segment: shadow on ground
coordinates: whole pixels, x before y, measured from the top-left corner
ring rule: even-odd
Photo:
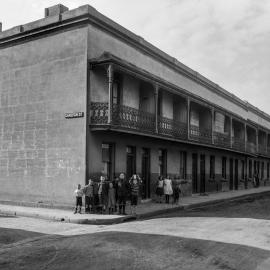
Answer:
[[[244,199],[240,201],[231,202],[227,202],[223,204],[221,204],[199,208],[187,210],[176,211],[171,213],[167,213],[156,216],[154,218],[181,217],[216,217],[239,218],[246,218],[265,219],[270,220],[270,197],[266,195],[260,197]]]
[[[212,241],[199,240],[168,236],[164,236],[134,233],[112,232],[106,232],[102,233],[90,234],[80,236],[64,237],[51,236],[48,238],[41,238],[26,244],[15,245],[8,249],[4,247],[0,248],[0,269],[25,269],[29,270],[44,269],[62,269],[66,270],[77,269],[97,269],[101,270],[114,269],[121,270],[138,269],[143,270],[160,269],[211,270],[253,270],[270,256],[270,252],[255,248],[239,245],[220,243]],[[10,230],[10,234],[21,235],[21,231]],[[8,234],[8,229],[3,232]]]

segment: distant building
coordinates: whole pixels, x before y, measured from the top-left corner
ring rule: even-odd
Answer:
[[[155,183],[159,175],[169,175],[174,178],[183,180],[184,194],[225,191],[231,189],[251,188],[254,173],[258,172],[262,184],[268,184],[269,179],[270,137],[270,116],[225,90],[193,70],[158,49],[143,39],[107,18],[88,5],[70,11],[61,4],[44,10],[46,18],[0,32],[0,127],[0,199],[4,200],[52,203],[71,203],[73,191],[78,183],[84,184],[89,177],[96,179],[101,174],[107,175],[110,179],[124,171],[128,177],[136,172],[143,178],[142,199],[152,198],[155,191]]]

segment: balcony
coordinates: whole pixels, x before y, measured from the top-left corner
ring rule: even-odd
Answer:
[[[246,142],[246,151],[250,153],[255,154],[257,151],[256,146],[257,145],[252,142]]]
[[[238,151],[240,151],[244,152],[245,150],[245,141],[242,139],[233,137],[232,140],[232,148]]]
[[[90,117],[92,128],[108,128],[106,127],[133,131],[144,134],[157,134],[164,137],[187,141],[187,140],[209,145],[213,145],[229,149],[233,149],[237,151],[246,152],[252,154],[257,154],[257,148],[254,142],[247,141],[245,146],[245,140],[241,138],[232,137],[232,148],[231,145],[230,136],[226,131],[225,133],[214,131],[212,140],[212,129],[201,128],[190,124],[189,139],[188,138],[188,127],[186,123],[168,118],[159,116],[157,120],[157,129],[156,126],[156,119],[154,114],[146,112],[127,106],[114,104],[112,110],[111,123],[108,123],[108,102],[91,102]],[[259,153],[265,155],[270,155],[270,148],[259,144]]]
[[[174,137],[180,139],[186,140],[187,138],[187,124],[164,117],[159,117],[158,120],[158,133],[162,135]]]
[[[215,145],[227,148],[230,148],[231,147],[230,136],[230,135],[225,133],[213,132],[214,139],[214,143]]]
[[[155,133],[155,115],[150,113],[144,112],[127,106],[119,105],[114,104],[112,111],[112,121],[110,125],[114,127],[120,127],[126,129],[136,130],[142,132],[151,133]],[[91,125],[95,125],[97,126],[104,125],[108,125],[108,103],[95,102],[91,104]]]
[[[196,141],[203,143],[210,144],[212,143],[212,133],[210,129],[200,129],[198,126],[190,125],[190,139]]]
[[[147,133],[151,134],[156,133],[155,124],[155,115],[150,113],[144,112],[140,110],[126,106],[122,105],[118,105],[114,104],[112,114],[112,121],[110,125],[115,128],[119,128],[133,130],[138,132]],[[178,139],[187,140],[187,124],[164,117],[158,117],[158,133],[161,135]],[[96,127],[100,127],[108,125],[108,103],[97,102],[93,102],[91,105],[90,115],[91,121],[91,125]]]
[[[264,145],[259,144],[258,149],[258,153],[262,155],[267,155],[268,150],[266,146]]]

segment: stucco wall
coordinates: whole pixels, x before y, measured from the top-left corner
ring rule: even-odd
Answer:
[[[1,97],[0,118],[0,195],[0,199],[18,200],[23,201],[73,203],[73,193],[77,183],[84,183],[85,171],[85,118],[71,119],[65,119],[65,112],[85,112],[86,106],[86,77],[87,57],[86,42],[87,32],[85,28],[67,32],[63,32],[4,49],[0,49],[0,93]]]

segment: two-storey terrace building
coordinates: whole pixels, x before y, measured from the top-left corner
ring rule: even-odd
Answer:
[[[167,174],[176,179],[182,179],[185,194],[213,192],[251,188],[254,173],[258,172],[262,184],[267,184],[269,180],[270,146],[270,116],[232,94],[152,45],[143,39],[107,18],[88,5],[71,10],[61,4],[46,9],[43,19],[0,32],[0,185],[0,200],[30,201],[56,203],[71,203],[74,189],[78,183],[84,184],[90,176],[97,180],[102,173],[110,179],[124,171],[129,178],[134,172],[140,174],[143,180],[142,199],[152,198],[158,176]]]

